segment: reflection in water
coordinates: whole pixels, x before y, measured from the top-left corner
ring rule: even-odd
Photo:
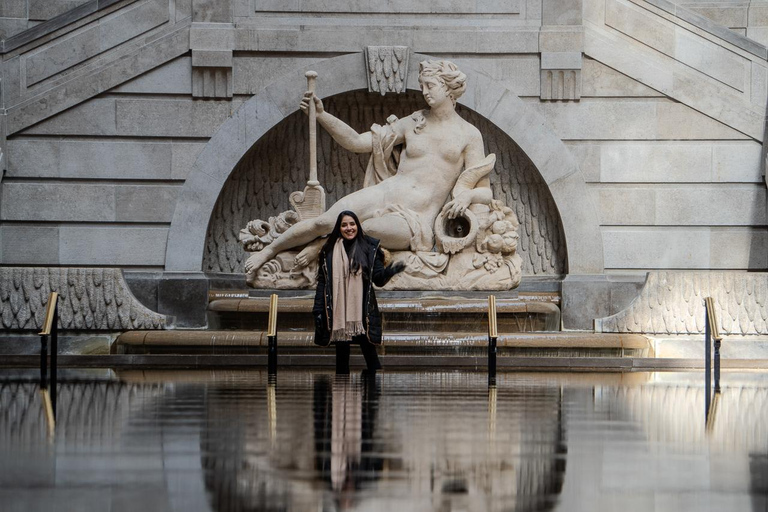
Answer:
[[[120,381],[59,383],[59,416],[54,439],[48,438],[41,398],[34,382],[0,381],[0,510],[25,510],[177,510],[190,511],[347,510],[519,510],[695,510],[716,505],[721,510],[765,511],[768,500],[768,383],[758,377],[727,375],[717,426],[708,436],[704,428],[702,380],[685,374],[499,374],[496,387],[488,388],[486,376],[479,373],[392,373],[337,376],[324,373],[282,372],[278,381],[269,380],[265,372],[122,373]]]

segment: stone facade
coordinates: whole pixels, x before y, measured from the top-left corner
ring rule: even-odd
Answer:
[[[418,61],[435,55],[455,61],[469,76],[470,89],[459,102],[467,115],[486,125],[487,151],[501,154],[494,186],[521,216],[521,240],[527,239],[524,273],[562,281],[565,327],[590,328],[594,319],[616,313],[611,297],[621,295],[624,307],[649,271],[678,269],[702,271],[765,271],[768,267],[768,219],[763,147],[768,79],[766,2],[627,0],[394,1],[385,4],[336,0],[117,0],[63,1],[9,0],[0,5],[1,66],[0,149],[5,173],[0,184],[0,265],[71,266],[114,266],[171,277],[177,272],[197,281],[204,271],[239,274],[244,254],[230,243],[254,209],[267,210],[306,179],[304,134],[294,121],[307,69],[319,71],[318,95],[343,104],[347,118],[384,123],[389,110],[367,106],[369,79],[365,49],[370,46],[410,48],[406,89],[415,91]],[[359,162],[341,158],[328,142],[321,141],[321,164],[332,170],[323,185],[331,194],[354,186]],[[269,154],[266,140],[280,145],[280,153]]]

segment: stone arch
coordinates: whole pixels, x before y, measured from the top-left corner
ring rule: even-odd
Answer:
[[[311,68],[322,68],[323,75],[318,92],[323,97],[368,88],[363,53],[332,58],[295,71],[282,77],[252,97],[217,131],[200,154],[181,191],[169,232],[166,256],[166,271],[201,271],[208,224],[219,196],[231,172],[260,137],[297,109],[297,102],[305,88],[304,73]],[[602,242],[596,208],[589,199],[590,195],[578,165],[564,144],[547,126],[544,118],[518,98],[516,94],[501,84],[473,70],[471,65],[455,61],[469,77],[467,90],[459,102],[486,118],[509,136],[533,162],[549,188],[559,211],[567,246],[568,272],[572,274],[598,274],[604,272]],[[417,54],[410,60],[413,64],[407,85],[409,89],[418,89],[416,63],[429,57]]]

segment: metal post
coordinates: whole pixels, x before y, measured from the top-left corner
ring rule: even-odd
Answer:
[[[58,296],[58,292],[50,292],[46,309],[46,314],[43,323],[42,330],[38,333],[41,337],[40,385],[41,389],[46,389],[47,385],[47,369],[48,347],[48,338],[53,332],[52,339],[52,351],[55,356],[57,349],[57,332],[56,334],[58,307],[57,309]],[[55,377],[55,357],[52,363],[52,372],[54,372],[53,380]]]
[[[497,351],[497,342],[498,334],[495,296],[491,295],[488,299],[489,329],[488,356],[488,365],[489,385],[495,385],[496,381]]]
[[[51,369],[50,384],[51,402],[54,420],[56,416],[57,406],[57,365],[58,343],[58,301],[56,301],[54,308],[54,317],[51,329]]]
[[[721,392],[720,385],[720,355],[721,339],[715,339],[714,346],[714,393],[717,394]]]
[[[278,298],[277,294],[272,294],[270,298],[270,306],[269,313],[268,330],[267,334],[268,338],[268,375],[276,375],[277,371],[277,333],[276,329],[277,313]]]
[[[709,415],[711,399],[711,337],[709,319],[709,313],[708,302],[705,300],[705,424]]]

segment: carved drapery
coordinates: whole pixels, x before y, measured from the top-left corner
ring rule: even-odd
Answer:
[[[298,111],[283,120],[258,141],[231,174],[217,202],[207,233],[203,269],[208,272],[241,273],[247,255],[237,240],[238,231],[252,219],[267,218],[289,209],[288,196],[292,191],[302,189],[308,178],[308,139],[306,117]],[[566,246],[558,212],[547,186],[529,159],[507,135],[477,113],[459,105],[456,111],[484,135],[486,153],[495,153],[498,159],[491,178],[494,196],[503,200],[514,209],[520,222],[518,253],[523,257],[523,275],[553,275],[565,273]],[[325,108],[360,132],[368,130],[373,123],[383,123],[391,113],[401,118],[425,107],[419,92],[410,91],[406,94],[381,96],[362,92],[346,93],[323,100]],[[324,130],[318,130],[318,177],[326,192],[328,205],[362,187],[368,155],[350,153],[336,144]]]

